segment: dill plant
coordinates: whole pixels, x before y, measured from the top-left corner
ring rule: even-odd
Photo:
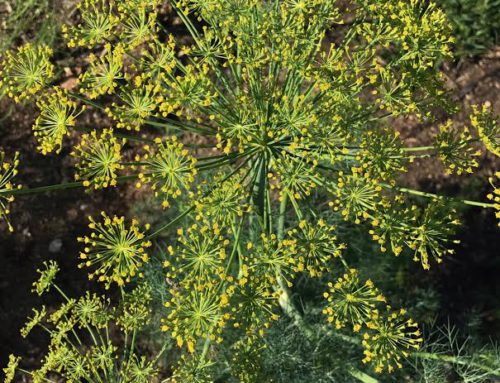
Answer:
[[[308,340],[316,335],[294,298],[296,278],[303,276],[325,282],[321,329],[359,347],[359,359],[368,373],[391,373],[417,353],[423,341],[418,325],[403,308],[393,308],[371,280],[363,280],[342,251],[350,245],[338,241],[332,215],[354,225],[362,225],[383,251],[412,258],[426,270],[453,254],[453,235],[459,222],[453,204],[466,204],[499,211],[497,186],[487,202],[465,201],[406,188],[398,180],[416,158],[434,157],[441,160],[450,174],[473,173],[481,140],[488,151],[498,154],[498,123],[485,105],[473,109],[470,128],[443,124],[432,146],[408,148],[391,125],[394,118],[412,117],[431,121],[436,110],[450,106],[438,65],[451,56],[452,33],[445,15],[434,3],[420,0],[400,1],[355,0],[342,4],[329,0],[224,0],[177,0],[169,2],[191,36],[190,43],[180,44],[167,26],[157,20],[160,0],[82,1],[78,8],[78,20],[61,28],[68,49],[88,52],[88,64],[81,73],[76,91],[59,90],[49,48],[28,44],[7,55],[1,66],[1,90],[17,102],[36,101],[41,112],[33,128],[42,156],[59,152],[67,134],[80,134],[78,117],[90,111],[110,118],[111,128],[97,119],[73,149],[76,170],[74,183],[15,191],[10,181],[19,162],[2,161],[5,181],[0,192],[3,220],[13,196],[81,186],[91,192],[126,182],[153,194],[161,208],[176,212],[164,226],[152,227],[103,213],[103,222],[90,219],[90,234],[82,238],[81,266],[90,268],[89,278],[120,290],[127,319],[107,308],[109,301],[87,294],[80,303],[67,298],[64,320],[50,336],[62,353],[56,363],[49,357],[43,368],[72,380],[150,382],[159,357],[135,356],[135,329],[154,314],[143,307],[149,299],[148,291],[131,289],[134,283],[149,284],[142,270],[154,254],[146,250],[155,242],[167,248],[161,261],[165,280],[160,317],[165,345],[170,338],[182,354],[170,382],[211,382],[222,368],[216,356],[228,349],[236,349],[228,370],[240,381],[259,381],[251,370],[264,335],[284,313]],[[111,320],[125,333],[124,358],[114,358],[117,348],[109,338],[96,337],[90,349],[82,342],[67,344],[76,326],[89,327],[90,335],[106,328]],[[351,364],[346,368],[353,378],[363,381],[377,381]],[[412,203],[409,194],[429,198],[429,204],[422,208]],[[13,356],[5,374],[12,378],[19,360]],[[134,161],[125,160],[125,145],[137,151]],[[326,37],[331,29],[338,35],[335,44]],[[169,244],[157,240],[170,231]],[[42,309],[29,324],[46,315]],[[130,294],[136,298],[126,307]],[[442,357],[420,353],[420,357]]]

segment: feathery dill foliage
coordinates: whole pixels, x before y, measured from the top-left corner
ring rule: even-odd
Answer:
[[[254,346],[284,311],[309,339],[311,331],[292,297],[300,292],[295,283],[299,277],[317,278],[329,284],[324,296],[325,327],[337,334],[350,324],[365,352],[362,361],[379,373],[401,367],[404,360],[423,342],[416,324],[403,309],[388,312],[386,300],[370,279],[363,281],[341,251],[346,247],[337,237],[333,219],[362,225],[384,252],[411,257],[427,269],[453,252],[452,236],[458,223],[454,210],[445,203],[456,200],[399,187],[398,178],[418,156],[441,158],[449,172],[470,173],[476,168],[477,143],[468,127],[443,126],[431,147],[408,148],[391,126],[391,118],[413,116],[419,119],[432,119],[433,111],[448,105],[438,64],[451,56],[450,26],[443,12],[434,3],[421,0],[351,0],[347,8],[330,0],[288,1],[240,0],[176,0],[170,2],[192,37],[183,45],[156,19],[159,0],[131,0],[119,1],[83,0],[77,11],[78,22],[62,29],[69,49],[88,52],[88,63],[80,75],[76,93],[43,89],[53,72],[48,49],[27,45],[5,59],[3,86],[14,99],[38,99],[41,116],[34,128],[43,154],[60,149],[67,134],[75,133],[81,108],[103,112],[115,122],[114,129],[103,128],[96,119],[92,132],[83,134],[72,154],[76,159],[76,180],[91,192],[131,179],[136,187],[152,192],[160,207],[172,209],[175,218],[152,233],[141,229],[135,219],[127,226],[124,219],[103,214],[103,222],[90,221],[90,234],[82,238],[81,266],[91,267],[90,277],[111,286],[114,282],[124,295],[129,294],[130,282],[143,281],[143,265],[153,256],[145,251],[167,229],[172,231],[163,263],[165,275],[161,328],[183,353],[173,374],[174,382],[208,382],[225,366],[214,357],[228,345],[226,339],[246,339],[231,360],[231,372],[250,381],[241,369],[249,365],[248,349]],[[107,341],[91,349],[89,356],[81,359],[81,348],[63,342],[78,322],[101,330],[113,317],[106,301],[88,294],[79,305],[74,300],[56,331],[58,363],[49,366],[72,366],[72,373],[84,374],[89,363],[100,363],[91,373],[119,374],[155,370],[147,361],[126,353],[128,362],[117,366],[116,347]],[[498,125],[486,109],[476,109],[470,121],[490,151],[498,152]],[[131,309],[126,313],[135,313],[141,320],[115,320],[125,333],[149,317],[147,309]],[[412,204],[406,194],[435,198],[425,208]],[[145,126],[159,129],[154,140],[136,134]],[[132,162],[125,162],[124,143],[138,151]],[[477,206],[499,209],[496,190],[491,204],[474,202]],[[338,35],[334,44],[326,36],[331,29]],[[72,317],[73,306],[80,308],[78,317]],[[72,360],[61,365],[62,354]],[[85,319],[95,311],[103,314]],[[134,372],[127,370],[142,363]]]

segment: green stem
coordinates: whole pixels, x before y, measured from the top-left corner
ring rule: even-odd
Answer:
[[[355,368],[353,367],[349,367],[348,370],[349,374],[361,382],[366,383],[379,383],[380,381]]]
[[[148,237],[149,240],[153,239],[159,236],[162,232],[181,220],[183,218],[193,211],[196,207],[193,205],[182,213],[176,217],[176,218],[160,228],[150,235]]]
[[[68,182],[70,183],[65,183],[26,189],[8,190],[0,191],[0,195],[9,195],[20,196],[29,195],[61,190],[74,189],[78,188],[83,187],[83,182]],[[122,182],[135,179],[139,176],[136,175],[132,175],[128,176],[117,177],[117,182]]]
[[[404,151],[409,152],[413,152],[424,151],[433,150],[436,148],[433,146],[422,146],[418,147],[409,147],[403,148]]]
[[[468,200],[464,200],[457,198],[450,197],[439,195],[432,193],[406,188],[394,187],[390,185],[386,184],[382,184],[380,185],[388,189],[393,189],[405,193],[409,194],[423,197],[427,198],[440,199],[445,199],[453,202],[466,204],[467,205],[485,208],[495,208],[494,204],[485,203],[476,201]]]
[[[279,270],[277,270],[277,278],[279,287],[282,292],[279,298],[279,303],[286,315],[293,319],[295,325],[302,330],[308,339],[311,339],[313,335],[313,330],[303,319],[301,314],[291,299],[291,294],[286,281]],[[278,223],[277,238],[279,242],[284,238],[285,220],[288,199],[288,194],[283,193],[280,205]]]
[[[471,366],[478,368],[490,374],[495,375],[500,374],[500,369],[494,369],[490,367],[476,362],[465,360],[455,356],[439,354],[424,352],[413,352],[412,356],[423,359],[432,360],[436,360],[453,364]]]

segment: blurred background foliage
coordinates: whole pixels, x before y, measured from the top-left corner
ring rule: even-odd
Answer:
[[[500,0],[440,0],[438,2],[445,11],[453,24],[455,29],[456,41],[456,56],[461,57],[474,56],[482,53],[500,42]]]

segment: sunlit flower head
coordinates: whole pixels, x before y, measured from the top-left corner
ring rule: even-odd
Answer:
[[[139,131],[149,117],[153,116],[156,106],[156,95],[160,88],[159,84],[155,86],[144,76],[137,76],[135,79],[135,86],[125,88],[118,94],[119,102],[113,103],[111,107],[106,109],[108,115],[114,119],[117,123],[116,127],[131,130]]]
[[[89,275],[90,280],[94,278],[105,283],[107,288],[114,282],[121,286],[127,282],[130,282],[133,277],[140,277],[144,275],[140,269],[144,263],[148,262],[149,258],[147,251],[151,244],[135,219],[131,221],[130,225],[125,225],[125,217],[110,217],[103,212],[102,214],[102,221],[96,221],[91,217],[89,217],[90,222],[89,227],[92,231],[90,235],[78,238],[79,242],[83,243],[84,249],[80,254],[81,263],[78,267],[87,267],[95,269]],[[149,225],[145,225],[145,230],[149,230]]]
[[[128,0],[119,5],[122,15],[120,38],[130,49],[153,39],[156,32],[156,20],[157,16],[155,8],[159,2],[157,1],[148,1],[148,2],[132,0]]]
[[[380,373],[385,370],[390,373],[397,368],[401,368],[403,359],[409,356],[411,352],[418,350],[423,341],[418,325],[413,320],[406,317],[406,311],[402,309],[398,311],[389,312],[385,317],[376,312],[372,315],[372,319],[368,324],[369,331],[364,334],[362,343],[364,348],[364,357],[363,362],[372,364],[376,372]]]
[[[380,202],[380,193],[382,189],[375,180],[370,179],[367,175],[364,175],[356,170],[351,176],[339,171],[339,176],[337,182],[331,185],[336,199],[330,202],[330,206],[336,211],[340,211],[345,220],[351,219],[356,223],[360,223],[361,219],[366,219]]]
[[[321,219],[314,224],[304,220],[300,222],[298,227],[289,231],[289,235],[296,243],[296,249],[298,261],[297,266],[297,272],[306,271],[312,277],[319,277],[331,270],[333,258],[340,256],[342,248],[346,248],[344,244],[339,244],[335,235],[335,227],[327,224]]]
[[[186,283],[181,286],[170,289],[171,298],[164,304],[167,311],[167,316],[162,319],[162,330],[170,332],[171,336],[176,340],[178,347],[186,347],[190,353],[194,353],[197,340],[209,338],[219,343],[222,341],[221,333],[229,317],[227,310],[229,302],[230,290],[223,291],[218,288],[219,284],[211,281],[201,282],[195,280],[190,283]]]
[[[378,304],[385,302],[385,297],[380,293],[371,280],[361,282],[358,271],[354,269],[351,269],[341,277],[334,283],[328,283],[329,290],[323,294],[329,303],[323,311],[327,317],[329,322],[335,324],[336,328],[342,328],[348,323],[352,324],[354,331],[359,331],[361,327],[369,321]]]
[[[415,221],[411,226],[409,230],[409,235],[406,240],[409,247],[414,253],[414,261],[420,261],[424,269],[428,270],[430,267],[430,260],[434,259],[437,263],[441,263],[446,255],[450,255],[454,254],[454,249],[450,248],[453,243],[458,244],[459,240],[450,240],[449,238],[455,234],[457,227],[460,223],[456,216],[456,212],[452,209],[439,201],[435,201],[419,214]]]
[[[461,131],[460,131],[453,127],[452,121],[451,120],[439,127],[440,131],[436,139],[438,153],[446,168],[447,173],[450,174],[455,173],[459,175],[466,173],[472,173],[474,168],[478,168],[479,164],[475,157],[479,156],[482,153],[471,145],[473,139],[468,128],[464,126]]]
[[[78,108],[76,103],[68,98],[65,91],[60,88],[54,88],[54,92],[45,94],[37,100],[37,105],[40,112],[33,127],[34,134],[39,143],[38,149],[45,155],[54,151],[57,153],[61,152],[63,138],[69,134],[70,129],[74,127],[76,123],[76,118],[86,107]]]
[[[207,222],[200,222],[192,225],[185,230],[180,230],[176,247],[169,246],[170,255],[174,258],[176,263],[178,272],[182,273],[185,278],[192,278],[199,281],[214,278],[224,278],[226,273],[224,273],[227,254],[226,248],[229,244],[229,240],[222,235],[220,227],[216,223],[212,224]]]
[[[63,35],[67,42],[68,47],[81,47],[92,48],[98,44],[102,44],[111,39],[120,21],[121,16],[118,12],[115,2],[104,0],[83,0],[77,4],[81,19],[79,23],[75,25],[64,25],[62,29]]]
[[[125,167],[121,163],[121,149],[125,142],[125,139],[120,140],[114,137],[112,129],[104,129],[99,135],[95,130],[88,134],[82,135],[80,142],[75,147],[71,155],[77,159],[75,179],[83,182],[84,187],[91,187],[95,189],[100,189],[117,185],[117,172]]]
[[[496,172],[495,175],[489,178],[489,181],[493,188],[493,191],[487,195],[488,200],[490,200],[493,204],[493,206],[495,210],[495,215],[499,222],[498,223],[499,228],[500,226],[500,172]]]
[[[0,91],[6,94],[17,102],[19,102],[29,98],[36,94],[52,80],[54,76],[54,67],[50,61],[52,54],[52,50],[47,46],[41,45],[35,46],[29,43],[18,48],[16,52],[8,51],[4,60],[0,67]]]
[[[147,153],[140,159],[143,164],[141,168],[141,172],[139,176],[140,183],[137,185],[146,184],[154,191],[156,196],[160,197],[163,201],[163,207],[169,207],[169,198],[176,198],[190,189],[190,185],[194,180],[197,170],[195,166],[197,160],[190,155],[188,150],[184,148],[183,144],[177,141],[175,136],[165,140],[157,139],[154,146],[147,146],[144,148]]]
[[[477,129],[478,134],[485,147],[492,153],[500,157],[500,123],[491,111],[491,103],[484,103],[481,108],[476,105],[472,105],[473,111],[470,117],[472,126]]]
[[[79,78],[80,91],[85,94],[91,99],[95,99],[100,96],[112,94],[118,86],[118,81],[124,79],[123,66],[124,66],[123,57],[125,53],[123,46],[119,45],[113,47],[109,44],[106,44],[106,49],[99,58],[92,54],[89,57],[90,63],[89,67]]]
[[[244,273],[238,281],[238,286],[236,287],[235,292],[231,299],[232,323],[233,327],[240,329],[249,337],[259,336],[263,336],[266,329],[268,329],[274,321],[278,320],[279,316],[279,298],[281,291],[273,289],[263,277],[256,275]]]
[[[224,172],[215,175],[212,182],[206,183],[209,185],[202,185],[209,187],[215,183],[217,187],[207,193],[206,187],[201,187],[194,198],[194,202],[196,205],[197,211],[200,217],[205,217],[215,222],[219,222],[223,226],[230,227],[235,221],[246,213],[250,212],[252,208],[248,201],[248,185],[244,184],[244,179],[238,175],[235,175],[229,179],[224,181],[227,176]]]

